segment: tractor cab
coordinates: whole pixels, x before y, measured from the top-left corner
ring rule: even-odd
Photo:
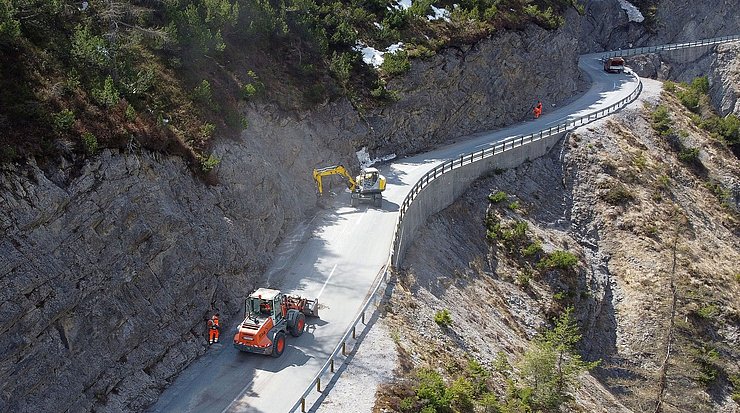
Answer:
[[[250,295],[245,302],[245,312],[246,316],[254,319],[263,320],[267,318],[272,318],[274,322],[283,318],[283,311],[282,307],[283,295],[280,291],[266,288],[259,288]]]

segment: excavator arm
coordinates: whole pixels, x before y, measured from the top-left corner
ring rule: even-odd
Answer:
[[[323,195],[323,191],[322,178],[326,176],[335,175],[339,175],[343,177],[346,181],[349,190],[353,192],[357,186],[356,182],[345,168],[341,165],[337,165],[328,167],[321,168],[317,168],[313,170],[313,177],[316,182],[319,195]]]

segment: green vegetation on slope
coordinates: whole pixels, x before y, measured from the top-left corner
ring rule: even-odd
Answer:
[[[156,2],[133,0],[110,0],[86,3],[61,0],[0,0],[0,124],[5,132],[0,143],[0,163],[36,156],[40,160],[55,160],[60,154],[77,159],[74,154],[92,156],[103,148],[144,148],[182,155],[198,170],[209,171],[218,160],[208,155],[209,143],[215,135],[234,136],[249,125],[239,112],[240,102],[268,99],[286,108],[306,108],[344,94],[357,104],[377,104],[397,98],[397,92],[385,90],[385,78],[406,72],[412,59],[427,56],[448,45],[479,40],[498,28],[519,28],[531,21],[551,29],[562,24],[561,12],[573,4],[573,0],[470,0],[460,3],[420,0],[405,10],[392,0],[167,0]],[[403,40],[406,49],[389,56],[379,71],[363,63],[356,45],[363,43],[382,49]],[[428,20],[433,6],[450,10],[450,20]]]
[[[413,372],[414,380],[403,385],[395,385],[387,392],[382,392],[391,411],[435,413],[471,412],[476,411],[503,413],[520,413],[536,411],[556,411],[571,399],[572,392],[578,385],[577,378],[580,374],[595,367],[600,362],[584,362],[574,348],[581,341],[581,334],[572,313],[572,308],[568,308],[555,320],[553,328],[545,330],[533,340],[531,347],[524,353],[516,364],[516,370],[511,366],[505,354],[499,352],[491,372],[473,359],[461,359],[458,355],[439,353],[443,360],[452,357],[444,363],[447,380],[439,370],[434,368],[421,368]],[[496,391],[500,382],[506,382],[505,392]]]

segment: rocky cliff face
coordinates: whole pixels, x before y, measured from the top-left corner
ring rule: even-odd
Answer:
[[[400,91],[402,99],[397,103],[367,115],[372,131],[365,141],[369,147],[381,152],[413,153],[457,137],[501,127],[531,116],[531,109],[540,99],[546,109],[574,95],[582,82],[576,70],[578,42],[569,28],[552,32],[531,26],[521,32],[503,32],[474,45],[447,49],[433,58],[415,61],[408,76],[389,82],[389,88]]]
[[[251,106],[246,113],[251,125],[238,141],[220,143],[214,152],[221,162],[217,169],[218,183],[210,186],[194,178],[180,159],[134,149],[123,153],[107,151],[86,163],[79,177],[74,178],[67,169],[45,170],[32,163],[5,168],[0,176],[0,279],[3,287],[0,309],[0,411],[141,411],[175,375],[205,350],[205,319],[211,312],[220,311],[227,326],[246,292],[257,286],[283,233],[310,214],[316,202],[310,172],[313,167],[337,163],[355,166],[354,151],[367,145],[377,153],[407,154],[459,136],[506,124],[526,117],[534,99],[553,104],[571,96],[576,90],[575,41],[565,33],[531,28],[522,33],[505,33],[469,48],[448,50],[424,62],[416,62],[407,80],[397,80],[390,86],[401,90],[401,101],[362,117],[345,101],[330,103],[310,113],[282,113],[272,105]],[[531,61],[549,62],[526,71],[515,70]]]
[[[730,0],[703,0],[698,2],[689,0],[660,0],[656,13],[657,29],[655,34],[651,38],[652,44],[661,44],[695,40],[720,36],[737,34],[740,27],[740,15],[737,11],[737,2]]]
[[[724,116],[730,113],[740,116],[740,41],[736,43],[718,46],[716,55],[712,61],[710,75],[710,89],[709,93],[714,107]]]

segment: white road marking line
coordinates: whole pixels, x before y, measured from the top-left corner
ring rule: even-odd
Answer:
[[[334,273],[334,272],[336,269],[338,264],[335,264],[333,268],[328,277],[324,283],[321,290],[316,297],[317,299],[320,297],[324,290],[328,282]]]

